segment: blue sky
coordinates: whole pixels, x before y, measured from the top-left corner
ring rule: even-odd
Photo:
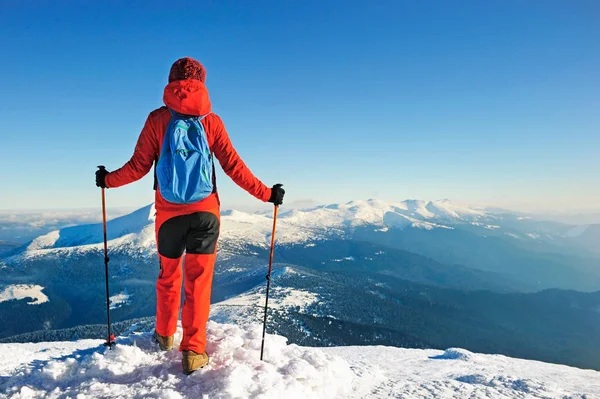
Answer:
[[[256,175],[269,186],[280,181],[287,190],[286,203],[309,200],[321,203],[373,198],[394,200],[451,198],[455,200],[525,208],[591,207],[600,202],[600,74],[600,3],[593,1],[372,1],[254,1],[138,2],[2,2],[0,18],[0,110],[0,209],[98,206],[100,194],[93,181],[96,165],[105,164],[112,171],[127,162],[148,113],[162,105],[162,93],[171,63],[183,56],[191,56],[204,63],[214,111],[222,117],[238,152]],[[142,206],[153,201],[151,173],[141,181],[106,193],[111,206]],[[224,207],[266,207],[236,186],[219,170],[219,185]]]

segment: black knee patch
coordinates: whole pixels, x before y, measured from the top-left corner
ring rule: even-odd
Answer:
[[[189,227],[188,215],[182,215],[170,219],[163,223],[160,228],[158,234],[158,250],[159,254],[167,258],[176,259],[183,255],[185,248],[187,235]]]
[[[214,254],[219,235],[220,225],[218,217],[212,213],[208,212],[198,212],[188,216],[190,217],[190,229],[187,237],[186,248],[186,252],[190,254]]]

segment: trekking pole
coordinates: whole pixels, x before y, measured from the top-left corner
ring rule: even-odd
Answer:
[[[261,349],[261,353],[260,360],[263,361],[263,353],[264,347],[266,326],[267,314],[268,303],[269,293],[271,278],[272,265],[274,252],[274,245],[275,239],[276,225],[278,210],[278,205],[275,205],[274,210],[273,225],[272,232],[270,253],[268,273],[266,277],[267,281],[267,288],[266,295],[265,310],[263,324],[263,328]]]
[[[111,333],[110,318],[109,280],[108,266],[109,260],[107,246],[107,237],[106,214],[105,191],[102,187],[102,204],[103,224],[104,246],[105,279],[106,283],[106,295],[107,317],[107,325],[108,333],[106,341],[103,346],[108,346],[110,350],[114,344],[115,336]],[[105,166],[97,166],[101,170],[105,170]]]

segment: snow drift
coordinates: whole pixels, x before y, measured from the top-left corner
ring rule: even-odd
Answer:
[[[286,344],[286,339],[280,336],[269,335],[266,340],[264,362],[260,360],[261,326],[244,330],[234,325],[210,322],[208,326],[209,343],[207,350],[211,355],[210,365],[188,377],[181,373],[181,356],[178,351],[160,352],[148,333],[133,333],[128,337],[120,338],[113,349],[104,348],[101,341],[87,340],[76,342],[45,344],[6,344],[1,346],[0,376],[0,398],[95,398],[140,397],[173,398],[237,398],[257,397],[270,398],[338,398],[349,394],[353,375],[348,363],[341,358],[316,349],[305,348]],[[178,328],[176,342],[181,341],[182,330]]]
[[[133,332],[128,336],[119,338],[117,346],[110,350],[102,346],[102,340],[29,344],[0,344],[0,398],[145,398],[386,398],[391,397],[414,398],[600,398],[600,372],[492,355],[482,355],[454,348],[445,351],[406,349],[387,347],[351,347],[311,348],[287,345],[285,337],[267,334],[264,361],[260,361],[261,325],[242,327],[210,321],[208,327],[208,350],[211,354],[211,361],[207,367],[189,376],[181,373],[181,356],[178,351],[160,352],[151,339],[151,332]],[[181,329],[177,329],[176,342],[181,339]]]

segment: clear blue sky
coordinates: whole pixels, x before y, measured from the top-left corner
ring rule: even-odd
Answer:
[[[360,2],[342,1],[308,1],[82,2],[2,1],[0,17],[0,193],[0,208],[42,208],[98,206],[99,190],[94,183],[95,165],[104,164],[112,171],[128,160],[148,113],[162,105],[162,93],[172,61],[190,55],[204,63],[214,111],[221,115],[238,152],[256,175],[268,185],[283,182],[288,193],[286,201],[340,202],[355,199],[450,199],[501,204],[530,204],[543,198],[541,207],[563,206],[567,201],[583,207],[600,202],[600,1],[560,1],[397,1]],[[151,173],[140,182],[107,192],[111,206],[141,206],[153,201]],[[263,206],[219,172],[219,184],[224,206]]]

